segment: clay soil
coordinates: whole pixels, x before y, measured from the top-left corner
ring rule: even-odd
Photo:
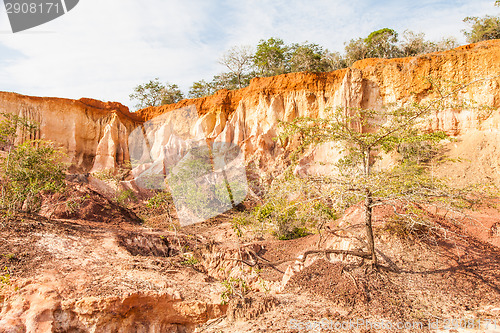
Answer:
[[[333,234],[315,235],[293,240],[281,241],[247,233],[244,239],[238,237],[230,224],[235,212],[230,212],[204,223],[181,228],[171,220],[152,228],[140,221],[136,214],[85,186],[71,186],[66,193],[46,199],[45,215],[20,215],[4,218],[0,224],[0,275],[5,277],[0,282],[0,332],[30,332],[25,323],[28,315],[38,319],[43,311],[70,311],[74,316],[72,323],[60,316],[51,317],[55,323],[46,332],[86,331],[106,332],[105,327],[114,327],[121,332],[161,332],[148,323],[153,320],[141,307],[141,302],[151,302],[166,295],[185,307],[168,322],[162,322],[165,332],[285,332],[314,331],[310,325],[321,321],[333,323],[362,320],[394,322],[422,322],[422,331],[429,331],[428,320],[467,319],[483,320],[500,318],[500,260],[499,235],[491,231],[500,220],[500,213],[491,207],[479,207],[460,223],[438,211],[428,212],[435,226],[435,231],[402,238],[386,227],[388,212],[381,208],[375,212],[376,244],[380,265],[376,268],[360,258],[348,258],[320,253],[308,256],[303,264],[295,259],[309,249],[318,250],[346,240],[362,244],[362,228],[353,227],[340,238]],[[86,317],[76,305],[90,298],[106,304],[111,299],[129,300],[125,310],[114,305],[120,319],[98,312]],[[225,283],[232,277],[239,282],[247,279],[247,291],[232,293],[224,305],[222,296],[227,290]],[[366,326],[356,326],[349,331],[369,332],[382,331]],[[354,207],[347,215],[353,221],[358,220],[359,208]],[[193,310],[192,302],[201,302],[203,311]],[[91,317],[100,318],[102,324],[92,324]],[[130,300],[130,295],[139,295],[136,304]],[[32,289],[40,290],[38,298],[34,296]],[[289,276],[287,283],[283,283],[284,274]],[[152,315],[158,312],[151,304]],[[22,297],[25,303],[16,306]],[[104,306],[101,311],[112,311]],[[55,304],[53,309],[45,304]],[[486,213],[487,219],[480,219]]]

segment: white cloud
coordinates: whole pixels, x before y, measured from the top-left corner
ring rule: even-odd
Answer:
[[[435,39],[452,34],[464,41],[460,30],[467,26],[461,21],[465,16],[490,14],[494,11],[493,0],[459,0],[455,1],[423,0],[416,2],[408,0],[388,0],[384,1],[362,0],[341,1],[337,0],[274,0],[229,0],[210,1],[150,0],[146,1],[128,0],[81,0],[77,7],[61,18],[23,33],[11,34],[5,10],[0,9],[0,90],[15,90],[25,94],[74,98],[89,97],[105,100],[117,100],[129,105],[128,95],[135,85],[156,77],[178,84],[185,90],[196,80],[209,78],[223,69],[217,62],[218,57],[231,46],[245,44],[256,45],[259,40],[273,36],[282,38],[287,42],[314,42],[333,50],[342,51],[344,43],[352,38],[365,36],[371,31],[385,27],[393,28],[400,32],[406,29],[425,32],[428,38]]]

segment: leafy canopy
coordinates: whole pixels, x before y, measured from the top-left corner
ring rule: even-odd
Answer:
[[[152,106],[156,106],[175,103],[179,101],[183,98],[183,94],[179,88],[176,84],[162,84],[159,80],[159,78],[156,78],[144,84],[140,84],[134,88],[134,93],[130,94],[129,97],[132,100],[137,100],[138,104],[135,106],[139,109],[148,107]]]
[[[467,23],[471,24],[471,31],[463,30],[463,32],[467,39],[467,42],[472,43],[481,42],[479,41],[494,39],[500,39],[500,17],[487,15],[483,17],[466,17],[463,21]],[[500,1],[495,1],[495,6],[500,6]]]

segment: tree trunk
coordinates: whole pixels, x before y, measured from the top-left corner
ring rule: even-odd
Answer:
[[[371,253],[373,265],[377,265],[377,258],[375,250],[374,242],[374,238],[372,224],[372,195],[369,189],[365,189],[365,226],[367,238],[369,252]]]

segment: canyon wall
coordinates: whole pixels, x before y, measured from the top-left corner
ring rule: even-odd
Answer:
[[[130,133],[141,131],[146,143],[141,143],[143,151],[133,154],[140,160],[153,162],[164,157],[161,152],[168,145],[180,151],[187,140],[207,138],[209,142],[230,142],[240,146],[247,162],[254,162],[261,171],[269,172],[279,165],[284,152],[292,147],[279,145],[274,139],[279,131],[278,120],[292,120],[296,116],[322,117],[328,108],[355,107],[378,109],[391,104],[406,105],[435,98],[429,78],[440,84],[452,86],[453,82],[469,84],[457,95],[494,108],[500,107],[500,41],[494,40],[460,47],[453,50],[400,59],[367,59],[357,62],[350,68],[327,73],[295,73],[266,78],[254,78],[248,87],[234,91],[222,90],[209,97],[181,101],[175,104],[148,108],[132,113],[119,103],[105,103],[88,99],[73,100],[31,97],[10,93],[0,92],[0,112],[14,113],[36,121],[41,125],[35,137],[53,141],[64,148],[75,172],[91,172],[106,169],[114,169],[130,159],[130,153],[139,148],[128,140]],[[445,131],[456,139],[448,148],[450,154],[462,157],[471,163],[467,166],[446,166],[458,178],[467,178],[470,170],[479,170],[469,175],[483,181],[485,175],[498,182],[500,178],[499,136],[500,118],[498,109],[481,113],[468,108],[452,108],[440,110],[433,115],[428,129]],[[336,160],[338,151],[328,144],[311,151],[300,163],[299,172],[328,172],[328,168],[311,162]],[[176,119],[175,129],[155,120],[162,115],[194,107],[198,116],[187,121],[171,116]],[[136,170],[136,174],[145,171],[143,167]]]
[[[35,133],[27,133],[19,128],[16,144],[28,139],[40,139],[53,142],[64,150],[73,172],[89,172],[94,166],[105,168],[114,168],[128,159],[128,148],[127,141],[129,132],[137,126],[137,117],[130,113],[126,107],[118,103],[103,102],[86,98],[75,100],[56,98],[34,97],[5,92],[0,92],[0,113],[11,113],[29,119],[38,125]]]

